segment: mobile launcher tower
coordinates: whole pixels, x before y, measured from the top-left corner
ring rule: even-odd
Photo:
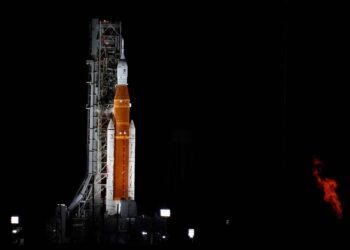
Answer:
[[[131,104],[129,96],[127,79],[128,75],[128,68],[124,53],[124,43],[121,33],[121,24],[104,20],[92,19],[91,24],[91,42],[90,51],[92,59],[87,61],[89,69],[87,116],[87,144],[88,155],[87,174],[78,191],[69,206],[59,204],[56,210],[55,232],[59,235],[55,242],[61,243],[70,242],[87,242],[92,241],[101,243],[127,241],[130,236],[137,214],[135,198],[135,146],[136,132],[134,123],[129,118]]]

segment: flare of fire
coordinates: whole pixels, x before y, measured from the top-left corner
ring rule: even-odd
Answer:
[[[336,189],[338,185],[336,181],[334,179],[326,178],[328,177],[322,178],[320,175],[319,171],[324,164],[319,159],[315,157],[313,163],[313,174],[315,177],[317,181],[319,187],[323,189],[324,193],[324,201],[330,203],[338,218],[341,219],[343,214],[341,213],[343,212],[342,205],[336,192]]]

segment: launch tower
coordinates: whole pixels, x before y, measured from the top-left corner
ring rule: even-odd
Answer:
[[[67,210],[72,222],[72,232],[76,231],[80,234],[85,234],[89,232],[88,228],[93,228],[93,232],[100,232],[97,238],[101,237],[103,231],[109,231],[108,227],[117,228],[121,231],[126,230],[125,223],[130,224],[130,219],[136,217],[135,189],[135,139],[136,133],[134,122],[129,120],[129,112],[131,106],[127,84],[128,69],[124,53],[124,43],[121,33],[121,24],[103,20],[93,19],[91,23],[91,42],[90,49],[91,59],[86,62],[89,68],[87,115],[87,147],[88,159],[86,176],[79,189]],[[90,235],[81,235],[82,239]]]

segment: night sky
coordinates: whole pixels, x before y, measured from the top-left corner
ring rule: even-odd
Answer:
[[[208,233],[219,230],[226,218],[230,218],[236,233],[232,236],[239,241],[247,237],[261,238],[265,241],[272,241],[278,236],[290,241],[333,233],[333,239],[349,230],[349,122],[348,113],[350,101],[347,90],[349,55],[346,20],[321,5],[323,12],[307,7],[294,12],[295,5],[286,10],[286,4],[275,6],[235,6],[225,9],[208,6],[194,8],[175,6],[124,6],[117,3],[109,7],[81,9],[49,7],[44,12],[38,11],[17,15],[21,18],[1,20],[6,27],[1,40],[4,50],[2,114],[2,168],[3,172],[1,218],[5,222],[10,214],[17,213],[24,217],[28,229],[43,230],[44,221],[53,215],[56,203],[70,203],[86,173],[86,123],[87,69],[85,62],[89,57],[89,22],[92,17],[111,18],[122,21],[126,57],[129,68],[129,89],[132,106],[131,116],[136,126],[136,196],[139,212],[152,215],[163,205],[172,208],[179,225],[193,225]],[[339,223],[330,206],[323,201],[323,194],[312,175],[312,155],[318,155],[326,164],[325,174],[339,182],[339,195],[344,207],[344,219]]]
[[[344,240],[350,229],[349,202],[349,185],[350,181],[348,157],[349,153],[349,114],[350,100],[348,93],[348,86],[349,78],[348,73],[349,63],[347,59],[350,55],[349,46],[349,39],[346,33],[346,15],[336,6],[312,5],[295,11],[293,15],[289,20],[288,37],[288,66],[286,95],[287,99],[286,112],[287,172],[294,177],[289,182],[289,191],[293,194],[293,198],[288,200],[288,207],[295,224],[302,226],[298,234],[309,240],[313,235],[321,242],[340,242]],[[323,201],[323,192],[317,188],[316,180],[312,175],[312,163],[313,155],[317,156],[324,162],[323,175],[336,180],[339,185],[337,191],[343,206],[343,220],[337,220],[331,206]]]

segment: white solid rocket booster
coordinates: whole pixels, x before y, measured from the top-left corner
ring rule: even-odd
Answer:
[[[128,195],[129,199],[134,200],[135,198],[135,156],[136,136],[136,129],[133,120],[131,120],[129,132],[129,164],[128,175],[129,173],[128,180]]]
[[[113,199],[113,183],[114,161],[114,140],[115,130],[114,126],[113,117],[108,124],[107,135],[107,170],[106,191],[106,212],[109,216],[110,215],[116,214],[117,210],[116,204],[114,200]]]

